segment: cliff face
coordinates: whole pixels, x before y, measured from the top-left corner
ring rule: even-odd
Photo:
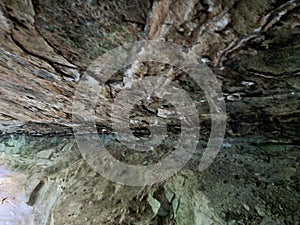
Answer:
[[[10,165],[29,174],[27,185],[29,202],[33,207],[40,208],[42,216],[36,217],[40,224],[144,224],[297,224],[299,216],[299,161],[300,35],[300,2],[296,0],[286,1],[265,0],[257,1],[234,0],[230,1],[214,0],[172,0],[150,1],[145,0],[97,1],[79,1],[1,0],[0,5],[0,83],[1,87],[0,104],[1,151]],[[142,39],[168,41],[185,47],[186,51],[195,55],[198,61],[206,63],[217,78],[226,103],[227,115],[227,128],[223,145],[213,164],[203,173],[198,173],[197,166],[210,132],[209,108],[202,91],[183,73],[164,64],[145,62],[120,71],[101,87],[95,111],[96,125],[113,156],[128,163],[142,163],[150,157],[154,161],[165,154],[162,149],[151,155],[136,155],[116,141],[112,133],[111,120],[120,120],[118,114],[112,119],[110,108],[112,101],[125,86],[144,77],[171,73],[173,80],[183,87],[196,103],[201,121],[200,145],[186,167],[175,176],[162,183],[147,187],[130,188],[113,183],[96,174],[83,159],[72,136],[72,116],[75,91],[89,66],[102,54],[120,45]],[[142,102],[141,106],[132,109],[133,118],[141,122],[131,125],[137,136],[147,135],[145,116],[162,117],[156,106],[164,105],[167,113],[172,112],[172,107],[158,100],[153,100],[151,104]],[[176,118],[171,123],[170,132],[177,133],[177,122]],[[172,138],[165,147],[172,146]]]
[[[289,121],[296,121],[298,110],[296,102],[298,98],[299,80],[297,74],[299,70],[299,19],[297,1],[282,2],[270,1],[261,1],[257,3],[244,1],[194,1],[161,1],[157,2],[137,1],[69,2],[48,1],[47,3],[36,1],[1,1],[1,93],[1,121],[17,120],[24,122],[35,122],[67,125],[71,124],[72,104],[72,97],[77,84],[83,72],[95,59],[106,51],[125,43],[143,39],[158,40],[165,40],[184,46],[208,63],[218,77],[228,102],[227,106],[229,115],[234,121],[230,122],[230,127],[234,133],[247,132],[249,124],[257,133],[263,129],[258,117],[268,120],[270,130],[279,129],[285,131],[298,128],[290,126]],[[152,75],[150,70],[143,73]],[[289,129],[280,129],[285,127],[289,125]]]

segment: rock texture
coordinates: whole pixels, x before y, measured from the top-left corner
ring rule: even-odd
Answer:
[[[300,63],[300,2],[296,0],[285,1],[265,0],[258,1],[226,0],[163,0],[79,1],[1,0],[0,5],[0,109],[0,128],[1,136],[0,153],[11,165],[28,175],[27,190],[28,204],[40,209],[45,217],[42,224],[187,224],[299,224],[299,145],[300,141],[299,112],[300,83],[299,79]],[[228,117],[226,135],[221,152],[209,169],[201,174],[196,170],[210,130],[209,108],[202,91],[184,74],[170,66],[156,63],[139,63],[115,75],[102,87],[95,111],[97,128],[114,156],[125,162],[144,163],[150,155],[141,156],[123,148],[111,135],[109,103],[123,87],[143,77],[172,73],[172,78],[186,90],[197,104],[201,121],[201,140],[198,149],[186,167],[177,175],[162,183],[148,187],[131,188],[110,182],[98,175],[88,166],[79,153],[72,135],[72,105],[76,88],[86,69],[101,54],[122,44],[144,39],[169,41],[184,46],[187,51],[198,56],[198,60],[206,63],[218,78],[226,103]],[[132,125],[137,136],[147,135],[145,116],[164,116],[164,111],[157,111],[158,106],[163,105],[168,113],[173,107],[154,99],[151,104],[147,103],[133,110],[133,119],[143,122]],[[178,119],[171,120],[171,133],[178,133]],[[154,161],[165,154],[162,148],[150,157]],[[164,144],[166,149],[173,144],[172,139]],[[107,104],[101,104],[102,99],[108,99]]]

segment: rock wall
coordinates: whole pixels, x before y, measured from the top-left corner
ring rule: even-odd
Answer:
[[[1,0],[0,5],[0,83],[1,87],[0,102],[0,129],[1,139],[0,150],[3,156],[12,166],[28,175],[28,202],[36,208],[41,208],[46,216],[43,224],[180,224],[299,224],[299,110],[300,84],[299,79],[300,63],[299,0],[286,1],[264,0],[259,1],[227,0],[163,0],[79,1]],[[144,39],[169,41],[185,47],[186,51],[196,55],[198,61],[206,63],[217,77],[223,92],[227,110],[227,127],[225,139],[219,155],[209,169],[201,174],[196,170],[210,130],[210,119],[205,116],[209,111],[207,102],[197,101],[201,123],[201,144],[186,167],[177,175],[162,183],[148,187],[130,188],[110,182],[95,173],[82,158],[72,136],[72,107],[75,91],[88,66],[101,54],[122,44]],[[152,63],[142,63],[116,74],[102,87],[95,113],[96,126],[105,139],[110,136],[111,128],[110,100],[101,105],[102,99],[112,100],[123,87],[139,78],[172,72],[173,80],[185,88],[194,100],[203,99],[204,94],[188,77],[167,65]],[[148,158],[135,155],[108,138],[108,145],[112,154],[125,162],[141,162]],[[154,110],[156,116],[155,108],[163,102],[155,102],[133,110],[135,118],[140,119]],[[133,127],[139,136],[145,135],[144,124]],[[177,122],[173,121],[172,132],[177,133]],[[162,149],[153,159],[164,154]],[[166,106],[167,111],[172,111],[172,106]]]

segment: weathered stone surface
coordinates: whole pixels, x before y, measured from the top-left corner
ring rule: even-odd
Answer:
[[[26,190],[28,203],[40,211],[39,224],[184,224],[299,224],[299,147],[300,139],[299,114],[300,82],[299,78],[300,64],[299,12],[300,2],[296,0],[286,1],[265,0],[255,1],[236,0],[228,1],[163,0],[159,1],[142,0],[100,1],[78,1],[2,0],[0,4],[0,147],[1,157],[27,176]],[[212,69],[221,85],[227,109],[227,131],[221,152],[209,169],[200,174],[196,169],[210,133],[209,106],[202,91],[186,74],[167,65],[150,62],[137,62],[112,77],[105,85],[101,85],[101,93],[95,109],[95,119],[98,131],[103,134],[102,139],[114,157],[126,163],[139,164],[156,162],[172,148],[181,126],[173,107],[158,99],[146,100],[132,110],[131,127],[137,136],[143,137],[149,135],[148,124],[151,117],[169,119],[171,136],[159,150],[142,155],[122,147],[112,132],[110,121],[126,122],[121,114],[111,118],[111,103],[118,93],[143,77],[167,74],[187,91],[196,104],[201,122],[201,140],[196,153],[183,171],[163,183],[147,187],[126,187],[111,182],[96,174],[82,158],[72,136],[72,108],[74,93],[88,66],[99,56],[108,50],[125,43],[143,39],[164,40],[185,46],[186,51],[198,55],[197,60],[205,63]],[[92,84],[97,84],[97,80],[91,80]]]

